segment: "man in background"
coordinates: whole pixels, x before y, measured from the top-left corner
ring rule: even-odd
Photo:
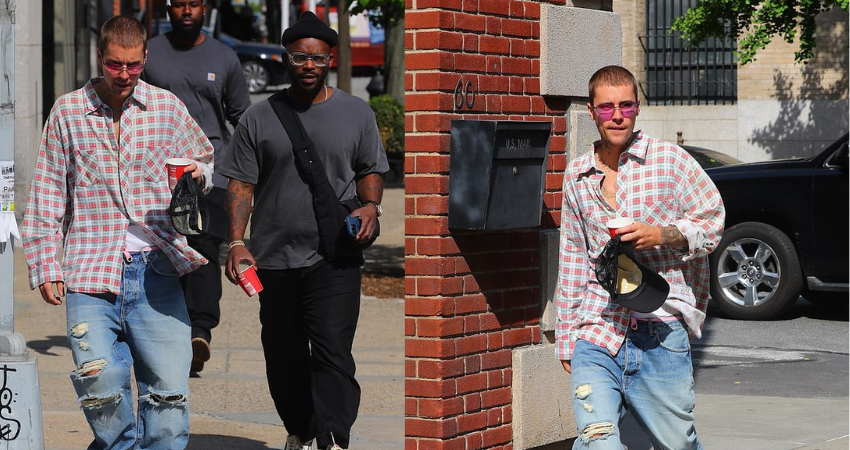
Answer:
[[[215,162],[222,161],[230,138],[227,122],[234,126],[251,102],[238,57],[231,48],[201,32],[207,8],[206,0],[168,0],[167,10],[172,27],[170,32],[153,38],[148,42],[149,55],[144,77],[145,81],[171,91],[181,99],[200,126],[215,149]],[[212,329],[218,325],[220,320],[219,302],[222,295],[220,253],[221,239],[207,235],[187,236],[190,246],[205,256],[210,262],[201,268],[181,278],[192,327],[192,340],[193,356],[190,370],[194,373],[202,371],[211,354]],[[207,197],[223,207],[228,180],[220,175],[213,174],[214,187]]]

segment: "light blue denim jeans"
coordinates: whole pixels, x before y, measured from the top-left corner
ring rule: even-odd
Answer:
[[[152,450],[185,449],[189,435],[188,379],[191,356],[191,328],[177,272],[163,252],[155,250],[150,252],[132,253],[125,260],[121,295],[68,292],[66,305],[68,338],[76,368],[70,375],[80,404],[94,435],[94,440],[87,449],[148,449]],[[137,421],[134,416],[130,366],[134,368],[139,395]]]
[[[694,384],[690,345],[687,330],[680,321],[656,322],[632,320],[626,340],[616,356],[612,356],[605,348],[580,340],[576,343],[571,362],[572,403],[579,435],[573,446],[573,450],[622,450],[619,424],[628,409],[639,424],[649,434],[655,450],[701,450],[702,446],[697,436],[694,424]]]

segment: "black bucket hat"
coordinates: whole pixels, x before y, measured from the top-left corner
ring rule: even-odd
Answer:
[[[620,236],[610,239],[599,256],[594,271],[600,284],[610,295],[612,301],[639,313],[651,313],[663,305],[667,298],[670,288],[666,280],[654,270],[639,262],[635,257],[632,245],[627,242],[621,242]]]

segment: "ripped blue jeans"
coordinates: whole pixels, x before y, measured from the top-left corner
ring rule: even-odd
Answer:
[[[141,448],[154,450],[185,449],[189,435],[188,379],[191,359],[191,328],[177,272],[163,252],[155,250],[126,254],[121,295],[68,292],[66,301],[68,338],[75,366],[70,376],[80,404],[94,435],[88,450],[112,449],[117,450]],[[137,421],[134,416],[130,366],[134,369],[139,395]]]
[[[655,450],[703,450],[694,426],[694,383],[690,346],[687,330],[680,321],[666,322],[633,321],[625,341],[616,356],[612,356],[607,349],[581,340],[576,342],[571,362],[571,397],[579,436],[573,446],[573,450],[622,450],[619,424],[628,409],[636,421],[649,435]]]

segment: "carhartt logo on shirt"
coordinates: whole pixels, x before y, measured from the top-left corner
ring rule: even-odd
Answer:
[[[207,76],[207,80],[210,81],[215,81],[215,73],[208,73]]]

